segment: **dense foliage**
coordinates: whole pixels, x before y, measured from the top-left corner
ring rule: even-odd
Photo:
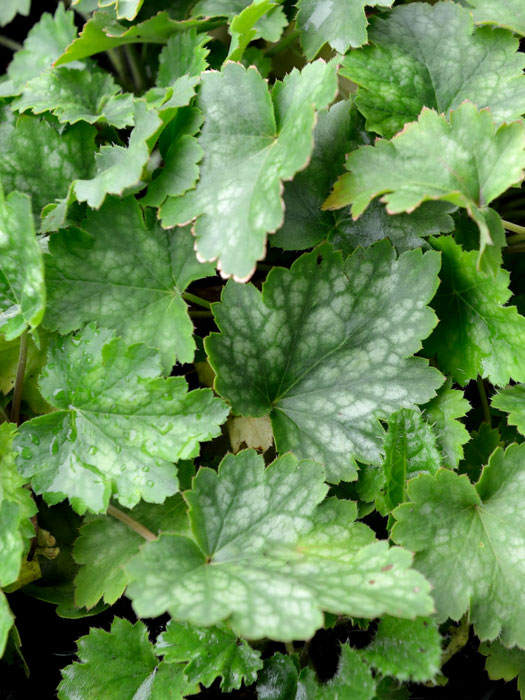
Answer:
[[[83,632],[69,658],[60,658],[59,700],[161,700],[223,695],[264,700],[378,700],[432,697],[454,685],[468,648],[490,694],[525,692],[525,303],[525,151],[524,0],[334,0],[82,0],[54,3],[50,14],[26,0],[0,2],[1,44],[10,56],[0,88],[0,649],[1,698],[29,698],[32,659],[24,656],[39,615],[18,601],[36,599]],[[27,16],[32,27],[21,45],[9,30]]]

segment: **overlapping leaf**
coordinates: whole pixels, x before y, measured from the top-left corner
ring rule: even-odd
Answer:
[[[15,455],[12,444],[15,431],[15,425],[3,422],[0,426],[0,587],[9,585],[17,579],[23,559],[29,548],[29,541],[35,534],[35,529],[30,519],[37,511],[36,505],[27,489],[23,488],[26,480],[17,473],[14,459]],[[0,632],[0,648],[2,636]]]
[[[39,325],[44,314],[46,293],[44,279],[44,269],[41,250],[35,235],[30,199],[27,195],[14,191],[5,198],[0,184],[0,329],[8,342],[22,334],[27,328],[34,329]]]
[[[46,274],[49,302],[45,325],[64,334],[77,329],[87,322],[96,321],[98,325],[114,329],[127,343],[140,342],[159,348],[165,370],[169,372],[175,361],[192,362],[195,345],[193,327],[182,294],[191,281],[214,274],[213,266],[197,262],[193,249],[191,232],[186,228],[168,232],[155,225],[146,225],[139,206],[134,198],[121,199],[109,198],[98,212],[91,212],[82,224],[82,229],[73,228],[54,234],[49,243],[50,256],[46,256]]]
[[[107,194],[117,194],[122,195],[127,189],[139,184],[150,153],[150,146],[148,140],[152,139],[162,126],[162,121],[155,110],[149,109],[144,102],[136,101],[134,111],[134,118],[135,126],[130,136],[128,147],[103,145],[95,156],[96,172],[94,178],[87,180],[76,180],[74,184],[74,191],[77,199],[81,202],[86,201],[91,208],[100,208]]]
[[[117,601],[123,593],[127,584],[127,578],[122,566],[138,553],[140,546],[144,541],[142,537],[120,521],[108,516],[98,516],[83,525],[75,542],[73,552],[74,558],[81,566],[75,578],[75,602],[80,607],[92,608],[103,598],[105,603],[110,605]],[[188,527],[186,508],[181,496],[178,494],[169,498],[161,505],[153,505],[141,502],[128,514],[153,533],[157,533],[161,530],[185,534]]]
[[[43,494],[51,505],[68,497],[77,512],[82,513],[87,509],[93,512],[105,512],[112,494],[126,507],[132,507],[141,499],[159,504],[179,489],[174,461],[196,456],[200,442],[217,435],[227,413],[227,408],[206,389],[188,393],[183,377],[162,378],[158,352],[141,344],[128,346],[111,332],[90,325],[81,333],[51,342],[49,360],[40,382],[43,396],[58,410],[22,424],[16,440],[18,468],[24,476],[31,477],[34,491]]]
[[[422,475],[409,482],[408,495],[412,502],[401,505],[394,513],[397,522],[392,531],[392,539],[416,552],[414,564],[432,583],[438,621],[450,617],[457,621],[467,610],[477,635],[483,640],[492,640],[499,636],[503,644],[525,646],[525,593],[521,583],[524,573],[525,561],[520,555],[525,546],[522,510],[521,505],[524,497],[523,462],[525,455],[525,445],[512,444],[504,453],[501,449],[495,451],[476,485],[472,485],[466,476],[459,476],[448,470],[441,470],[436,476]]]
[[[4,0],[0,9],[0,26],[4,26],[13,20],[17,13],[27,16],[29,14],[30,8],[31,0]]]
[[[499,0],[467,0],[468,5],[473,8],[474,19],[476,23],[483,24],[495,25],[507,28],[525,37],[525,9],[520,0],[506,0],[502,2]]]
[[[385,616],[379,623],[375,636],[371,644],[362,651],[362,657],[383,676],[390,676],[402,681],[424,682],[432,680],[439,671],[441,664],[441,638],[435,621],[430,618],[418,618],[414,620],[404,620]]]
[[[516,648],[509,649],[503,646],[498,640],[492,643],[483,643],[480,647],[480,652],[487,657],[485,667],[488,674],[491,679],[496,680],[502,679],[507,682],[511,681],[517,677],[517,681],[518,689],[522,698],[525,696],[525,653],[522,649]]]
[[[489,110],[478,111],[473,104],[466,102],[450,113],[450,120],[432,110],[424,108],[417,122],[411,124],[390,141],[380,140],[373,146],[364,146],[349,154],[346,165],[349,172],[339,179],[324,206],[333,210],[352,203],[352,214],[356,219],[365,211],[371,200],[381,194],[390,214],[410,212],[426,200],[440,199],[465,208],[480,230],[480,256],[488,244],[503,245],[503,229],[500,218],[488,205],[494,199],[512,185],[522,180],[525,163],[525,130],[521,121],[496,128]]]
[[[493,396],[491,402],[494,407],[509,414],[508,417],[508,424],[516,426],[519,432],[523,435],[525,434],[525,385],[521,384],[509,386],[501,390]]]
[[[207,688],[220,676],[222,690],[229,692],[240,687],[243,682],[247,687],[257,680],[257,672],[263,665],[260,652],[251,648],[244,640],[240,640],[224,625],[207,628],[199,627],[185,623],[178,623],[172,620],[157,640],[156,653],[168,663],[177,662],[187,662],[183,673],[190,684],[200,683]]]
[[[356,479],[355,458],[366,463],[380,463],[383,430],[378,422],[400,408],[410,408],[431,398],[443,378],[419,358],[410,358],[435,324],[435,318],[425,305],[434,293],[439,261],[433,252],[422,255],[420,250],[404,253],[397,260],[390,243],[383,241],[365,251],[359,250],[345,261],[328,246],[298,258],[290,270],[274,269],[267,278],[262,295],[252,286],[228,283],[214,312],[221,334],[213,334],[206,339],[206,347],[211,363],[217,374],[216,390],[231,402],[234,413],[251,416],[270,414],[277,447],[281,453],[291,449],[300,456],[312,458],[324,463],[329,481]]]
[[[59,132],[46,119],[23,115],[16,120],[7,108],[0,116],[0,148],[2,155],[0,162],[0,181],[6,193],[16,190],[31,195],[33,212],[37,217],[45,205],[67,195],[71,181],[80,178],[92,176],[94,168],[95,138],[96,128],[81,122]]]
[[[109,632],[95,628],[91,629],[90,633],[78,640],[78,655],[81,662],[74,662],[62,671],[62,680],[57,694],[60,700],[112,700],[116,698],[141,698],[141,700],[165,700],[169,698],[181,698],[198,692],[198,687],[190,685],[184,677],[182,665],[168,664],[158,664],[153,647],[149,641],[145,625],[140,621],[133,625],[125,619],[115,618]]]
[[[410,617],[432,609],[428,586],[420,574],[409,569],[411,555],[402,549],[389,549],[386,542],[374,542],[373,534],[365,525],[353,523],[356,513],[355,506],[349,502],[330,500],[319,506],[327,491],[323,469],[315,462],[299,461],[291,454],[280,458],[266,469],[262,458],[252,450],[224,457],[218,472],[205,468],[199,470],[190,492],[186,492],[194,540],[164,533],[157,541],[146,544],[126,568],[131,577],[128,594],[138,615],[155,616],[168,610],[175,619],[209,627],[228,617],[234,631],[248,638],[268,637],[285,640],[309,638],[322,623],[322,610],[358,616],[374,616],[387,611],[397,616]]]
[[[72,124],[82,120],[92,124],[97,122],[110,124],[120,129],[133,124],[133,96],[123,94],[111,75],[90,65],[87,70],[79,70],[67,67],[63,67],[44,72],[31,80],[25,85],[21,97],[14,102],[13,109],[22,112],[29,110],[36,114],[49,111],[57,117],[60,122]]]
[[[220,73],[210,72],[203,75],[199,101],[205,119],[199,142],[204,152],[200,178],[196,188],[180,198],[170,198],[161,209],[162,224],[167,227],[182,224],[196,218],[195,232],[199,257],[206,260],[218,260],[218,267],[224,276],[246,281],[253,273],[256,261],[264,256],[266,234],[278,228],[283,220],[283,204],[281,200],[281,181],[290,178],[305,165],[312,149],[312,134],[316,110],[326,106],[333,100],[336,90],[336,64],[319,61],[305,67],[302,72],[295,70],[288,74],[282,83],[278,81],[269,93],[267,84],[255,69],[228,62]],[[228,227],[224,227],[224,216],[228,217]]]
[[[365,7],[389,7],[393,4],[393,0],[340,0],[336,3],[319,0],[299,0],[298,7],[297,23],[301,33],[301,39],[305,55],[309,60],[317,54],[324,44],[328,42],[333,49],[342,54],[346,53],[349,47],[359,47],[367,42],[367,21],[365,11]]]
[[[440,113],[447,113],[468,99],[480,108],[489,107],[496,123],[508,122],[519,118],[525,111],[525,78],[523,74],[525,56],[517,52],[520,42],[509,32],[485,27],[474,32],[472,16],[468,11],[451,2],[440,2],[434,5],[415,3],[395,8],[383,19],[375,18],[369,32],[370,45],[348,54],[343,61],[341,74],[361,85],[356,98],[356,104],[367,119],[367,128],[389,138],[402,129],[405,123],[416,119],[424,106],[435,109]],[[455,71],[452,65],[462,67]]]
[[[7,642],[9,631],[13,624],[14,619],[5,595],[0,589],[0,659],[3,655]]]
[[[470,411],[470,404],[464,397],[463,392],[451,388],[452,382],[450,378],[438,391],[436,397],[423,407],[423,415],[436,437],[436,442],[441,454],[441,466],[446,466],[455,469],[463,455],[463,446],[471,437],[464,424],[457,419],[465,416]]]
[[[425,351],[429,354],[436,354],[440,368],[452,376],[458,383],[463,384],[479,375],[489,378],[495,385],[505,385],[511,378],[517,381],[525,381],[525,318],[520,315],[515,307],[506,305],[511,295],[509,288],[509,273],[502,269],[498,270],[494,279],[489,279],[479,274],[476,268],[477,253],[473,251],[464,251],[450,236],[432,240],[432,246],[442,254],[441,283],[432,305],[438,316],[443,322],[439,324],[425,344]]]

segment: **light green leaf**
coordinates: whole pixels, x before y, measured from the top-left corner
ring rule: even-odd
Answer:
[[[509,273],[500,268],[493,280],[479,274],[476,268],[477,251],[463,251],[450,236],[433,239],[432,244],[442,255],[441,283],[432,305],[441,321],[425,344],[425,352],[430,355],[436,354],[440,368],[462,385],[479,375],[489,378],[493,384],[503,386],[512,378],[518,381],[525,381],[525,318],[519,315],[515,307],[505,306],[511,295],[509,288]]]
[[[0,335],[0,390],[3,394],[7,394],[14,388],[19,356],[20,346],[20,337],[8,342],[4,337]],[[37,347],[31,335],[29,334],[26,367],[26,376],[38,372],[45,361],[45,357],[46,343],[41,343],[41,349]],[[39,340],[45,339],[45,333],[39,332]]]
[[[408,484],[408,495],[412,502],[401,505],[393,514],[397,522],[391,533],[392,539],[416,552],[414,564],[432,583],[438,622],[450,617],[457,621],[467,610],[477,635],[483,640],[492,640],[499,636],[503,644],[525,646],[525,593],[522,582],[525,571],[525,561],[519,554],[525,547],[522,506],[525,495],[525,483],[522,477],[525,445],[512,444],[504,453],[500,448],[495,451],[476,485],[472,485],[465,475],[459,476],[449,470],[442,470],[435,476],[421,475]]]
[[[141,101],[135,101],[134,116],[135,126],[130,136],[127,149],[117,145],[111,146],[103,145],[95,157],[96,173],[93,179],[85,180],[77,180],[74,184],[74,189],[77,199],[81,202],[86,201],[90,207],[99,209],[108,193],[122,195],[126,189],[137,185],[141,182],[142,172],[148,161],[151,147],[148,141],[162,128],[162,121],[155,110],[147,108],[146,104]]]
[[[135,19],[144,1],[145,0],[99,0],[99,6],[103,8],[110,7],[114,7],[117,18],[131,20]]]
[[[6,647],[9,632],[14,622],[14,617],[11,611],[5,595],[0,588],[0,659],[2,657]]]
[[[274,4],[274,7],[272,8],[256,22],[255,27],[256,33],[255,38],[261,38],[268,42],[277,42],[281,37],[284,30],[288,24],[288,19],[282,6]]]
[[[65,334],[93,320],[100,326],[114,329],[126,343],[142,342],[159,349],[165,371],[169,373],[176,359],[182,363],[192,361],[195,348],[192,323],[182,293],[192,281],[216,274],[212,265],[198,263],[193,250],[193,240],[189,228],[166,232],[156,223],[146,225],[139,205],[133,197],[122,199],[108,198],[100,210],[90,212],[80,228],[65,229],[53,235],[49,242],[50,255],[46,255],[46,277],[49,300],[44,326]]]
[[[431,427],[436,438],[437,446],[441,452],[442,465],[454,469],[458,466],[459,460],[463,458],[463,445],[469,441],[470,435],[464,425],[456,419],[464,417],[471,408],[469,402],[465,399],[462,391],[451,389],[452,381],[450,377],[445,384],[437,390],[437,396],[422,408],[424,418]]]
[[[491,404],[496,408],[509,414],[507,418],[509,425],[515,425],[521,434],[525,435],[525,384],[519,384],[517,385],[509,386],[501,390],[494,395],[491,400]]]
[[[484,642],[480,647],[479,652],[487,657],[485,665],[485,669],[492,680],[503,680],[508,683],[517,677],[517,683],[521,698],[525,698],[525,653],[522,649],[516,648],[507,649],[498,640],[491,643]]]
[[[373,533],[366,526],[353,522],[357,508],[349,501],[323,500],[327,491],[322,467],[314,462],[297,460],[291,453],[279,458],[266,469],[263,458],[252,450],[224,457],[218,472],[201,467],[186,498],[189,504],[194,539],[162,533],[158,540],[146,544],[126,568],[131,577],[127,592],[139,616],[154,617],[168,610],[174,619],[208,627],[228,618],[234,632],[248,638],[268,637],[280,640],[307,639],[323,624],[322,610],[346,615],[374,617],[385,612],[406,617],[429,613],[432,608],[428,585],[420,574],[409,569],[411,555],[402,549],[389,549],[386,542],[373,542]]]
[[[357,93],[356,104],[367,120],[367,128],[389,138],[402,129],[405,123],[416,120],[424,105],[442,113],[447,113],[468,99],[480,108],[489,107],[496,123],[508,122],[520,118],[525,110],[525,78],[523,74],[525,56],[518,52],[519,42],[510,32],[483,27],[475,32],[471,13],[452,2],[440,2],[434,5],[419,3],[396,7],[385,19],[373,18],[369,32],[370,45],[349,53],[344,59],[340,73],[361,86]],[[453,70],[452,64],[461,66],[461,70]]]
[[[300,72],[294,69],[282,82],[276,82],[270,94],[267,84],[254,67],[246,69],[239,64],[227,62],[221,72],[208,72],[203,75],[199,100],[205,119],[199,142],[204,152],[200,179],[195,190],[188,191],[182,198],[169,198],[160,211],[164,227],[180,225],[196,217],[195,230],[199,259],[216,260],[223,276],[245,281],[253,274],[256,261],[264,256],[267,233],[281,226],[283,215],[283,203],[281,199],[281,181],[290,178],[307,163],[312,147],[312,132],[315,121],[315,110],[327,106],[336,94],[336,63],[319,61],[308,65]],[[228,217],[228,228],[224,228],[224,217]]]
[[[120,129],[133,124],[133,95],[122,94],[119,87],[108,73],[91,66],[86,70],[79,70],[67,67],[63,67],[44,72],[24,85],[22,96],[13,103],[12,108],[20,112],[29,110],[36,114],[49,111],[56,116],[61,123],[73,123],[84,121],[93,124],[97,122],[110,124]]]
[[[358,652],[346,644],[342,644],[337,674],[326,684],[319,686],[315,695],[315,700],[338,700],[344,697],[352,698],[352,700],[372,700],[375,696],[376,685],[369,668],[363,662]]]
[[[30,10],[31,0],[3,0],[3,1],[0,7],[0,26],[5,26],[13,20],[17,13],[26,16],[28,15]]]
[[[356,479],[355,458],[365,463],[380,463],[383,431],[378,419],[385,420],[396,410],[429,400],[442,381],[441,375],[420,358],[410,358],[436,323],[435,317],[425,305],[434,293],[439,260],[434,252],[408,251],[397,259],[389,242],[383,241],[365,251],[359,250],[345,261],[328,246],[300,257],[289,270],[275,268],[268,276],[261,295],[253,286],[228,283],[222,294],[222,303],[214,306],[214,312],[221,334],[212,334],[205,340],[205,347],[217,376],[215,384],[217,391],[231,402],[234,413],[249,416],[270,414],[277,448],[281,453],[291,450],[300,456],[315,459],[325,464],[329,482]]]
[[[3,85],[0,91],[4,94],[18,94],[22,86],[28,81],[37,76],[50,67],[66,48],[76,37],[77,32],[74,22],[74,12],[65,10],[65,4],[59,3],[54,16],[48,13],[44,13],[36,24],[30,30],[24,43],[23,49],[17,52],[9,66],[7,71],[13,90],[7,93],[3,92]]]
[[[341,54],[345,54],[349,47],[359,47],[367,42],[367,20],[364,7],[391,7],[394,0],[339,0],[335,3],[325,0],[299,0],[298,4],[297,25],[301,32],[301,39],[305,55],[310,61],[327,41],[334,50]]]
[[[164,658],[165,662],[188,662],[184,669],[184,675],[190,684],[201,684],[208,689],[216,678],[221,677],[221,689],[227,693],[240,688],[242,683],[247,687],[256,681],[258,671],[263,665],[260,651],[251,648],[245,640],[240,640],[224,625],[208,628],[198,627],[185,623],[181,623],[171,620],[166,629],[158,638],[156,646],[156,653]]]
[[[78,537],[74,544],[73,553],[74,558],[81,566],[75,578],[75,601],[78,607],[92,608],[103,598],[105,603],[112,605],[121,597],[127,584],[127,577],[122,566],[138,553],[140,546],[144,541],[140,535],[115,518],[105,515],[92,518],[80,528]],[[127,514],[154,533],[164,530],[185,534],[189,527],[186,511],[186,506],[181,496],[178,494],[169,498],[161,505],[154,505],[141,502]]]
[[[480,258],[487,245],[494,244],[500,247],[504,241],[502,223],[497,213],[488,208],[488,204],[512,185],[522,181],[525,164],[525,130],[521,121],[496,128],[489,110],[478,111],[473,104],[466,102],[450,113],[450,120],[424,107],[417,122],[410,124],[390,141],[378,140],[374,146],[362,146],[348,156],[346,167],[350,171],[338,180],[332,193],[323,206],[333,210],[352,203],[352,216],[357,218],[364,212],[373,198],[384,193],[381,201],[387,203],[387,212],[391,214],[410,212],[426,200],[440,199],[465,208],[480,230]]]
[[[60,66],[117,47],[135,43],[154,43],[165,44],[171,36],[187,29],[198,28],[207,21],[195,19],[183,21],[172,20],[167,12],[163,11],[144,21],[128,26],[118,23],[110,13],[100,9],[85,24],[80,34],[62,53],[54,62],[54,66]]]
[[[206,33],[200,34],[193,28],[178,33],[169,38],[168,42],[159,55],[159,69],[157,79],[157,85],[161,87],[174,86],[177,81],[190,81],[194,87],[198,82],[201,74],[208,67],[207,58],[210,50],[205,47],[210,38]]]
[[[13,447],[13,439],[16,429],[15,425],[3,422],[0,426],[0,587],[7,586],[17,580],[22,562],[23,557],[28,553],[30,540],[36,534],[30,519],[37,511],[36,505],[27,489],[23,488],[26,481],[16,470]],[[2,647],[1,638],[0,633],[0,647]]]
[[[185,681],[182,666],[162,664],[158,667],[153,647],[148,639],[147,629],[141,621],[133,625],[125,619],[115,618],[109,632],[93,627],[87,636],[81,637],[77,643],[80,662],[75,662],[62,670],[62,679],[58,691],[58,699],[63,700],[112,700],[132,698],[143,700],[179,700],[187,695],[197,693],[198,689]]]
[[[44,315],[46,296],[44,277],[44,269],[41,250],[35,235],[30,199],[27,195],[14,191],[5,198],[0,185],[0,328],[6,340],[10,341],[22,334],[27,328],[34,329],[39,325]]]
[[[189,189],[195,186],[199,176],[199,163],[202,158],[203,152],[193,135],[199,130],[202,123],[202,116],[196,108],[186,107],[178,110],[177,114],[167,127],[160,139],[159,148],[164,162],[163,167],[158,170],[148,187],[147,193],[141,200],[142,206],[149,206],[160,207],[168,196],[178,197]],[[167,148],[164,147],[167,142]]]
[[[242,12],[232,18],[229,28],[229,32],[231,36],[231,40],[227,59],[234,61],[240,61],[249,43],[256,38],[258,33],[255,26],[258,21],[272,9],[276,7],[276,3],[271,0],[254,0],[251,4],[246,7]]]
[[[436,446],[436,440],[431,428],[423,419],[420,413],[416,410],[402,409],[392,414],[388,422],[389,429],[384,443],[385,457],[383,467],[385,475],[385,483],[384,500],[388,511],[392,511],[396,506],[405,501],[406,481],[420,473],[435,473],[440,467],[440,455]]]
[[[413,620],[403,620],[385,616],[379,623],[373,642],[361,652],[363,658],[377,671],[384,676],[392,676],[401,681],[410,681],[420,683],[432,680],[441,668],[441,638],[436,623],[430,618],[417,618]]]
[[[525,8],[520,0],[485,0],[467,0],[468,4],[473,8],[474,19],[476,23],[481,24],[497,25],[511,30],[525,37]]]
[[[199,442],[216,436],[227,414],[226,406],[207,389],[187,393],[187,385],[182,377],[161,378],[161,364],[157,351],[140,344],[128,346],[111,331],[97,330],[91,324],[81,333],[54,341],[50,345],[49,360],[40,380],[42,395],[58,410],[23,423],[16,438],[17,464],[21,474],[32,479],[33,491],[44,494],[48,504],[56,504],[68,496],[74,509],[81,514],[87,510],[94,512],[105,512],[112,494],[125,506],[133,507],[141,498],[151,503],[160,503],[179,489],[174,461],[190,458],[198,454]]]
[[[9,112],[5,111],[3,116],[0,112],[0,150],[2,154],[0,161],[0,182],[7,193],[17,190],[31,196],[34,216],[38,217],[42,208],[49,203],[67,195],[70,183],[73,179],[92,176],[94,165],[95,139],[96,131],[95,127],[82,123],[65,128],[60,134],[46,119],[24,115],[15,120]]]
[[[192,17],[230,17],[238,14],[252,3],[254,0],[197,0],[191,10]]]

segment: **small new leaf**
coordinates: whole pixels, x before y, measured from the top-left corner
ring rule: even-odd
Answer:
[[[485,642],[479,648],[480,653],[487,657],[485,665],[485,669],[492,680],[503,680],[508,683],[517,677],[517,683],[521,698],[525,697],[525,653],[522,649],[516,648],[507,648],[497,641],[491,643]]]
[[[201,684],[208,689],[216,678],[221,677],[221,688],[225,693],[240,688],[242,682],[247,687],[256,681],[258,671],[262,668],[261,653],[251,648],[245,640],[239,640],[224,624],[208,628],[199,627],[186,623],[181,623],[171,620],[166,629],[158,638],[155,652],[168,663],[177,662],[188,662],[184,669],[184,675],[190,684]]]
[[[92,324],[76,335],[58,339],[50,344],[49,361],[40,380],[43,397],[58,410],[26,422],[20,428],[15,444],[19,472],[31,479],[35,493],[44,493],[48,503],[55,504],[68,497],[74,509],[81,514],[87,510],[97,513],[105,511],[113,494],[123,506],[132,508],[141,499],[159,504],[179,489],[174,462],[197,455],[200,441],[216,436],[227,414],[226,406],[207,389],[187,393],[187,385],[182,377],[161,378],[161,363],[157,351],[142,344],[127,345],[109,330],[98,330]]]

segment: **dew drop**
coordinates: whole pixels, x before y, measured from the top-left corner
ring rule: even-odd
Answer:
[[[31,449],[28,447],[24,447],[21,452],[21,454],[22,458],[27,460],[32,458],[33,454]]]
[[[95,446],[90,446],[88,450],[88,454],[91,455],[95,455],[98,451],[97,447]]]
[[[32,434],[31,436],[31,440],[33,444],[38,445],[40,444],[40,440],[37,434]]]
[[[154,484],[154,481],[152,480],[148,480],[146,483],[147,487],[149,488],[153,488]]]
[[[56,455],[58,453],[59,449],[59,443],[57,439],[53,440],[51,444],[50,449],[52,455]]]
[[[122,452],[122,447],[119,445],[118,444],[115,448],[116,453],[119,454]]]

